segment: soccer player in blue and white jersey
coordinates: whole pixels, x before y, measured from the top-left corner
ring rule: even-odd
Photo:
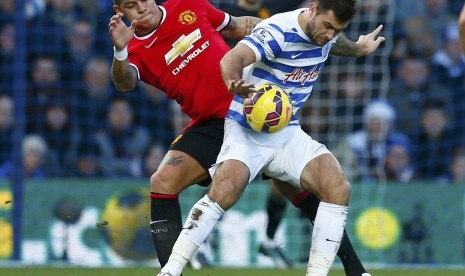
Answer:
[[[321,200],[315,220],[308,266],[306,275],[327,275],[340,245],[344,227],[346,222],[351,187],[334,155],[322,144],[314,140],[302,130],[295,114],[289,125],[282,130],[272,134],[255,132],[249,128],[242,114],[243,98],[250,96],[255,91],[254,86],[263,83],[273,83],[283,88],[290,95],[295,113],[310,96],[313,85],[329,54],[348,56],[363,56],[374,52],[385,38],[379,35],[382,25],[369,34],[360,36],[357,42],[349,40],[341,33],[347,26],[356,12],[356,0],[312,0],[308,8],[276,15],[259,23],[251,34],[244,39],[223,57],[220,64],[223,78],[230,92],[236,94],[226,119],[224,141],[215,166],[212,167],[213,181],[210,192],[194,205],[180,235],[175,244],[168,262],[162,269],[158,276],[178,276],[194,253],[211,232],[223,213],[237,201],[248,183],[261,172],[271,177],[282,185],[290,185],[315,193]]]

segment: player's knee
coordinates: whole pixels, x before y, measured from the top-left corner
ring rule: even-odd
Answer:
[[[240,196],[242,192],[238,186],[234,184],[230,179],[225,179],[212,186],[208,194],[209,198],[214,202],[220,205],[223,210],[227,210],[233,206]]]
[[[171,177],[167,174],[162,171],[156,171],[150,178],[150,186],[151,192],[157,193],[168,194],[178,194],[182,190],[173,183],[172,177]]]
[[[348,205],[351,192],[351,186],[347,179],[343,178],[337,182],[333,185],[331,186],[333,187],[330,191],[328,196],[328,200],[327,202],[336,204],[341,205]]]

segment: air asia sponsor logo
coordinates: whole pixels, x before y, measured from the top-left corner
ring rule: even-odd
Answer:
[[[188,63],[194,59],[207,48],[208,48],[210,44],[208,40],[194,50],[190,51],[194,48],[194,43],[198,41],[202,37],[199,29],[196,29],[191,33],[187,35],[183,35],[176,40],[172,45],[173,47],[165,56],[165,60],[167,65],[171,64],[176,58],[180,57],[184,57],[180,63],[172,70],[173,75],[177,75]],[[188,51],[190,53],[187,55]]]
[[[318,68],[318,65],[314,65],[307,73],[303,68],[299,67],[296,68],[290,73],[285,74],[285,79],[284,77],[283,83],[285,83],[288,81],[297,82],[301,82],[302,85],[305,85],[306,82],[309,81],[313,80],[317,78],[322,68]]]
[[[193,11],[189,10],[181,12],[178,18],[178,21],[183,24],[186,25],[192,24],[196,22],[197,17],[195,13]]]

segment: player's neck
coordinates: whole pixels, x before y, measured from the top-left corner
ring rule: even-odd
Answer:
[[[302,12],[298,15],[298,23],[304,33],[308,36],[309,36],[308,31],[307,20],[308,22],[308,17],[311,16],[309,12],[309,10],[306,10]]]

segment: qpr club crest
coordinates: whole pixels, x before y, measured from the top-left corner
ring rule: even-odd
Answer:
[[[197,16],[194,12],[190,10],[186,10],[186,11],[181,12],[178,19],[179,22],[185,25],[189,25],[194,23],[195,21],[196,23]]]

